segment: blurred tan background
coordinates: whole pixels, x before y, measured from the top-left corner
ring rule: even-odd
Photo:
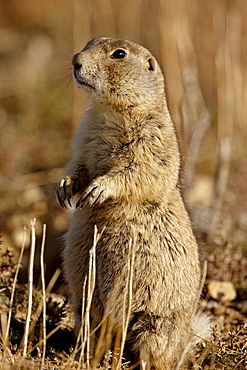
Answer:
[[[0,233],[5,247],[21,248],[24,225],[29,225],[31,219],[36,218],[36,230],[38,238],[42,235],[42,224],[47,223],[46,257],[47,261],[47,277],[51,275],[55,264],[59,263],[58,252],[61,247],[61,235],[66,228],[68,214],[56,204],[54,194],[55,184],[63,175],[63,168],[71,156],[72,139],[87,103],[82,93],[75,86],[71,77],[71,58],[75,52],[80,51],[89,40],[97,36],[105,36],[130,39],[145,46],[156,56],[165,74],[167,96],[171,113],[178,130],[182,150],[185,197],[190,208],[195,230],[201,243],[222,245],[230,240],[241,242],[247,247],[247,50],[247,0],[124,0],[35,0],[1,0],[0,5],[0,211]]]

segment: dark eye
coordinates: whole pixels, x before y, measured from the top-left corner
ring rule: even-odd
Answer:
[[[116,50],[115,50],[111,56],[111,58],[118,59],[124,59],[126,55],[126,52],[122,49],[118,49]]]

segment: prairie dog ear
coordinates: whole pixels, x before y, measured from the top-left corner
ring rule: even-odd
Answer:
[[[147,60],[148,64],[148,70],[150,71],[154,71],[156,68],[156,60],[152,57],[151,57]]]

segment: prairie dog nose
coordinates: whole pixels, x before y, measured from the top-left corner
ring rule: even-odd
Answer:
[[[75,54],[72,58],[72,64],[74,67],[74,69],[79,69],[83,66],[82,65],[80,62],[79,57],[80,53]]]

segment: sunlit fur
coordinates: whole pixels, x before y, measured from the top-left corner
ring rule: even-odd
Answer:
[[[98,227],[99,232],[103,232],[96,249],[96,284],[91,309],[92,329],[98,325],[105,314],[108,318],[112,341],[122,327],[124,294],[127,284],[129,271],[128,267],[130,238],[134,244],[133,294],[129,327],[127,338],[128,356],[144,361],[147,365],[146,369],[169,370],[174,368],[187,343],[196,306],[200,274],[199,269],[197,246],[179,189],[180,156],[173,124],[167,108],[163,76],[160,67],[150,52],[141,46],[129,41],[104,38],[97,38],[88,43],[84,49],[73,58],[75,81],[91,99],[90,107],[85,113],[84,119],[76,135],[73,158],[68,166],[67,175],[58,185],[57,194],[62,205],[77,193],[79,200],[71,218],[64,253],[64,270],[76,316],[76,327],[79,328],[83,285],[88,269],[89,251],[93,243],[94,224]],[[126,58],[117,61],[110,56],[118,48],[126,50]]]

